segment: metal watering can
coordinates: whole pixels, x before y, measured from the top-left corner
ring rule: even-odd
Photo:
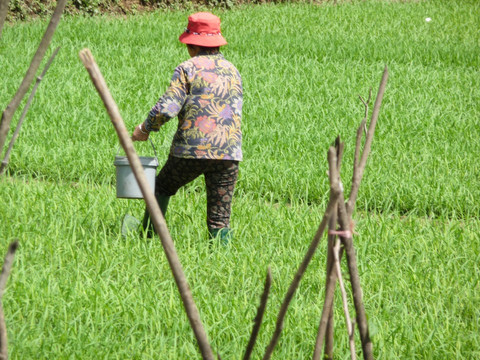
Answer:
[[[115,158],[114,164],[116,168],[116,198],[135,199],[142,199],[143,195],[130,165],[127,157],[118,155],[120,147]],[[156,170],[159,164],[156,151],[152,141],[149,139],[156,157],[146,157],[140,156],[139,158],[145,172],[145,174],[153,192],[155,189]]]

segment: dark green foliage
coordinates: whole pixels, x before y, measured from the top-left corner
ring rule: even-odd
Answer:
[[[230,9],[237,5],[246,4],[279,3],[285,2],[285,0],[68,0],[65,12],[69,14],[97,15],[104,14],[135,14],[141,11],[148,11],[158,9],[171,10],[175,10],[195,8],[207,8]],[[26,20],[35,17],[45,17],[52,13],[56,4],[56,0],[10,0],[8,20]],[[317,0],[316,2],[322,2],[322,0]]]

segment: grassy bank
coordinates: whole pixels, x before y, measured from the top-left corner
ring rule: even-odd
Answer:
[[[347,189],[350,183],[355,131],[365,111],[357,95],[368,96],[369,86],[376,92],[385,63],[389,66],[390,77],[357,208],[356,243],[365,302],[376,358],[473,359],[479,357],[480,304],[479,273],[480,188],[479,179],[480,91],[478,17],[480,6],[472,2],[391,3],[371,1],[352,4],[256,6],[220,12],[228,45],[222,52],[241,69],[245,91],[244,123],[245,153],[236,194],[232,221],[237,240],[228,251],[206,246],[205,197],[201,178],[185,188],[172,200],[167,220],[213,347],[226,359],[240,359],[247,341],[267,266],[271,266],[275,282],[255,355],[259,357],[271,337],[280,302],[322,217],[328,195],[326,149],[338,134],[347,142],[342,177]],[[178,359],[198,358],[193,337],[159,242],[120,236],[121,219],[126,212],[140,218],[143,208],[141,201],[116,200],[113,159],[118,148],[116,134],[79,58],[78,51],[86,46],[92,50],[128,127],[133,129],[167,87],[173,68],[188,55],[176,39],[186,24],[187,11],[118,18],[63,18],[50,48],[62,47],[38,91],[13,152],[7,176],[0,179],[0,238],[5,249],[9,241],[18,236],[21,244],[4,299],[11,358],[91,358]],[[288,312],[283,336],[273,357],[277,359],[310,358],[323,300],[325,247],[322,243]],[[7,104],[17,89],[47,24],[43,20],[5,26],[0,44],[0,73],[7,74],[0,85],[0,104]],[[176,124],[172,122],[153,137],[161,163],[165,160]],[[350,356],[338,297],[337,306],[336,350],[339,359]],[[152,152],[147,144],[136,145],[141,155]]]

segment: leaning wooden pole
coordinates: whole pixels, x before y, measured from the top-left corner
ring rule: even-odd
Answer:
[[[0,0],[0,40],[1,38],[3,28],[8,12],[9,4],[9,0]]]
[[[21,115],[11,140],[5,153],[5,155],[0,165],[0,176],[3,174],[8,164],[11,152],[14,144],[19,135],[20,130],[26,115],[33,100],[33,98],[39,85],[49,68],[60,48],[61,47],[57,47],[47,62],[40,76],[38,77]]]
[[[356,318],[359,330],[363,353],[364,360],[373,360],[373,346],[369,334],[367,318],[363,302],[363,293],[361,288],[355,251],[353,244],[352,216],[355,205],[358,192],[363,175],[373,139],[376,123],[378,119],[379,113],[388,78],[388,69],[386,65],[385,67],[380,84],[367,134],[365,143],[359,163],[354,163],[354,174],[350,196],[347,203],[343,198],[343,192],[340,196],[339,203],[339,221],[340,229],[348,234],[340,237],[345,249],[352,290],[353,299],[356,312]],[[356,147],[360,147],[358,141]]]
[[[332,248],[332,252],[329,266],[327,266],[327,273],[325,291],[325,298],[318,330],[312,360],[318,360],[321,358],[322,348],[326,340],[327,332],[330,324],[332,331],[333,329],[333,323],[330,323],[330,319],[333,306],[333,302],[337,277],[333,265],[334,258],[333,257],[333,245]],[[341,144],[338,137],[334,148],[332,147],[330,151],[334,151],[337,155],[337,159],[335,173],[338,177],[336,181],[339,185],[340,191],[343,192],[343,185],[340,187],[340,166],[343,154],[343,142]],[[338,201],[335,210],[335,219],[337,218],[338,206]],[[343,194],[339,194],[339,198],[343,198]],[[337,224],[329,224],[329,227],[334,226]],[[332,235],[333,239],[337,236]],[[330,356],[326,352],[325,355]],[[330,347],[333,344],[329,344]]]
[[[334,324],[333,307],[333,303],[329,310],[326,331],[325,340],[324,359],[333,359],[334,332]],[[329,281],[329,274],[333,272],[334,256],[333,251],[336,238],[336,235],[332,235],[328,235],[327,255],[326,274],[327,274],[325,284],[326,289]],[[334,210],[330,219],[329,226],[329,233],[334,230],[336,230],[337,222],[337,205]]]
[[[214,360],[214,355],[209,343],[189,286],[173,242],[158,204],[146,177],[138,156],[135,151],[129,132],[126,128],[117,106],[109,91],[106,83],[89,49],[83,49],[79,54],[80,58],[88,72],[105,106],[117,133],[121,144],[124,149],[137,181],[140,187],[155,228],[159,236],[182,300],[188,319],[193,330],[203,359],[208,360]]]
[[[0,275],[0,360],[8,360],[7,332],[3,309],[3,295],[4,291],[13,262],[16,251],[18,247],[18,240],[16,240],[10,244],[3,264],[2,271]]]
[[[13,98],[4,111],[0,123],[0,156],[3,152],[3,150],[10,127],[11,121],[14,114],[28,90],[33,80],[43,58],[49,45],[60,20],[62,14],[67,0],[58,0],[57,4],[49,24],[29,67],[21,84]]]
[[[268,267],[267,272],[266,280],[265,281],[264,290],[262,294],[260,304],[257,310],[257,314],[254,320],[254,324],[250,338],[249,342],[244,355],[243,360],[249,360],[253,351],[255,344],[262,322],[263,317],[268,299],[269,293],[271,287],[272,279],[270,267]]]
[[[336,239],[336,235],[330,235],[331,231],[336,231],[337,221],[338,206],[336,206],[329,223],[329,230],[327,251],[326,280],[326,288],[327,290],[330,274],[333,270],[334,257],[333,253],[333,249]],[[333,359],[334,331],[333,302],[330,308],[326,330],[325,340],[324,359]],[[335,147],[337,154],[337,173],[340,174],[341,170],[341,165],[343,157],[344,143],[342,143],[339,135],[335,140]]]

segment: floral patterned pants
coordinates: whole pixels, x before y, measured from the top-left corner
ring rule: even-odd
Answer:
[[[187,159],[170,156],[167,161],[159,173],[156,178],[155,192],[159,195],[172,196],[183,186],[187,184],[203,174],[205,179],[207,202],[207,225],[210,229],[225,228],[229,227],[231,211],[231,204],[235,186],[238,176],[239,162],[231,160],[188,159]]]

